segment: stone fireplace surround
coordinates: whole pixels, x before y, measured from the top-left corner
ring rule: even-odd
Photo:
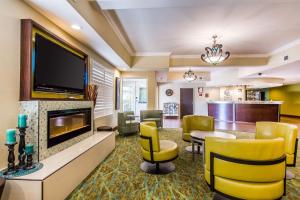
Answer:
[[[90,101],[21,101],[19,109],[20,113],[28,114],[28,128],[26,132],[26,143],[30,143],[34,144],[34,149],[35,153],[33,157],[35,163],[45,159],[52,155],[53,155],[75,144],[94,134],[92,130],[73,138],[51,147],[47,148],[47,111],[60,110],[74,109],[83,108],[92,108],[94,104]],[[92,112],[91,121],[91,127],[93,127],[93,114]]]
[[[25,101],[20,103],[20,112],[25,113],[29,116],[26,142],[35,143],[35,159],[39,161],[43,166],[41,169],[31,174],[9,179],[7,181],[3,193],[2,199],[13,200],[17,199],[24,200],[43,200],[64,199],[91,173],[115,148],[115,132],[97,132],[90,131],[47,149],[47,112],[51,110],[62,110],[92,107],[94,103],[87,101]]]

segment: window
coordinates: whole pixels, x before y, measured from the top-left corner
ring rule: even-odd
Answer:
[[[139,103],[147,103],[147,88],[139,88]]]
[[[94,111],[95,118],[108,115],[113,114],[113,93],[114,95],[113,84],[114,76],[113,72],[107,69],[100,64],[96,62],[93,59],[92,64],[92,83],[98,85],[98,94]]]

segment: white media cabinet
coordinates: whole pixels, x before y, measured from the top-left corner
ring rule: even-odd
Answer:
[[[34,173],[27,175],[6,180],[6,184],[4,190],[1,200],[63,200],[103,161],[115,148],[115,132],[96,132],[93,135],[81,141],[58,153],[47,158],[40,162],[44,165],[42,169]]]

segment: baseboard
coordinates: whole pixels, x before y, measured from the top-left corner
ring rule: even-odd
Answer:
[[[165,119],[178,119],[180,117],[178,116],[164,116]]]
[[[281,115],[279,116],[284,117],[296,118],[300,119],[300,116],[292,115],[281,114]]]

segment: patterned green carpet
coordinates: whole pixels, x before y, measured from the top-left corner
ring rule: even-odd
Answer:
[[[199,199],[212,199],[213,195],[206,184],[203,174],[203,169],[201,160],[201,156],[198,155],[196,160],[192,163],[192,155],[183,149],[190,144],[182,141],[180,129],[164,129],[160,131],[160,139],[167,139],[175,141],[179,147],[179,157],[173,161],[176,167],[175,172],[165,175],[149,175],[140,170],[139,165],[143,162],[140,153],[140,147],[138,141],[138,135],[123,137],[117,136],[116,141],[116,148],[107,159],[102,162],[69,196],[67,199],[71,200],[114,199],[130,200],[135,199],[147,200],[158,199],[182,199],[186,200]],[[300,199],[300,179],[299,152],[298,154],[298,163],[296,168],[290,168],[291,171],[296,174],[296,178],[292,180],[287,181],[287,196],[283,199]],[[247,138],[254,136],[248,133],[238,133],[232,132],[239,138]]]

